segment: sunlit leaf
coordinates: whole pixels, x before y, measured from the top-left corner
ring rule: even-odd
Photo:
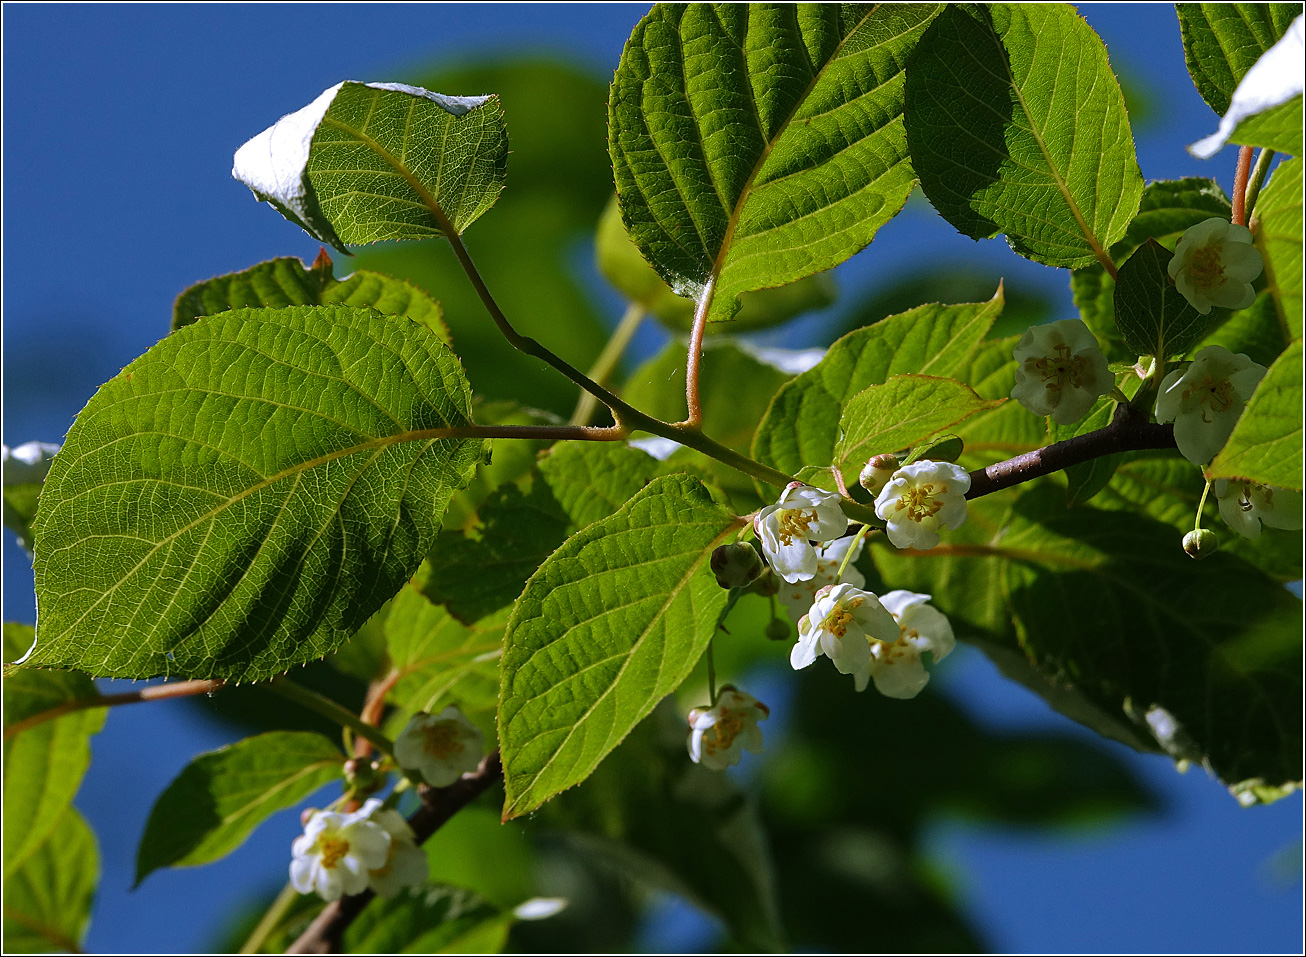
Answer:
[[[1280,319],[1287,340],[1301,339],[1303,332],[1302,262],[1303,226],[1303,195],[1302,158],[1293,158],[1282,163],[1261,195],[1255,209],[1254,238],[1265,262],[1268,287],[1278,307]]]
[[[33,663],[81,667],[95,675],[266,678],[330,652],[355,631],[410,577],[431,544],[453,490],[466,484],[482,451],[482,442],[449,434],[468,423],[470,396],[456,356],[422,327],[364,309],[295,307],[281,310],[235,310],[207,317],[167,337],[102,387],[74,424],[50,472],[37,518],[36,585],[41,612]]]
[[[1176,3],[1176,7],[1188,70],[1199,93],[1218,116],[1226,113],[1238,84],[1258,59],[1283,36],[1292,20],[1302,12],[1301,4],[1293,3]]]
[[[81,953],[99,875],[99,862],[94,834],[76,809],[67,806],[45,841],[27,855],[18,869],[4,877],[3,949],[7,953]]]
[[[1228,441],[1208,469],[1208,477],[1242,478],[1256,483],[1300,490],[1302,486],[1303,394],[1302,340],[1298,339],[1288,347],[1269,369],[1249,400]]]
[[[905,112],[908,143],[923,191],[937,210],[961,232],[977,240],[1004,232],[1014,251],[1042,263],[1073,268],[1093,262],[1122,237],[1138,206],[1143,186],[1122,94],[1101,40],[1071,7],[1062,5],[1010,4],[969,8],[951,7],[928,28],[908,63]]]

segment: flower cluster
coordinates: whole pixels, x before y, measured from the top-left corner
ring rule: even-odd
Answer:
[[[816,547],[817,569],[811,580],[781,585],[776,595],[788,612],[791,620],[796,623],[808,612],[815,600],[817,592],[825,586],[846,583],[861,588],[865,583],[864,576],[854,565],[862,550],[864,539],[859,535],[850,535]],[[838,571],[846,556],[848,561],[841,578]],[[847,555],[851,547],[852,555]]]
[[[1295,530],[1303,528],[1303,502],[1301,493],[1258,484],[1220,479],[1213,486],[1222,519],[1237,533],[1252,540],[1260,536],[1262,524],[1272,528]]]
[[[1262,273],[1263,261],[1248,228],[1214,216],[1188,229],[1180,239],[1167,270],[1177,289],[1200,314],[1208,315],[1214,306],[1230,309],[1243,309],[1253,304],[1256,295],[1251,283]]]
[[[1036,415],[1050,415],[1058,424],[1069,424],[1084,418],[1099,397],[1108,394],[1115,388],[1115,380],[1093,334],[1081,319],[1059,321],[1028,328],[1013,351],[1018,364],[1015,384],[1010,396]]]
[[[904,699],[915,697],[930,680],[921,656],[928,651],[934,664],[949,654],[955,646],[955,637],[946,616],[927,603],[932,596],[903,590],[893,590],[882,596],[879,601],[894,620],[898,633],[894,640],[872,643],[870,661],[855,673],[856,690],[861,692],[872,679],[878,691],[888,697]]]
[[[395,740],[394,749],[395,758],[403,769],[419,773],[424,781],[432,787],[445,787],[459,779],[462,775],[476,770],[483,755],[483,734],[464,717],[456,706],[448,706],[437,717],[424,712],[417,713]]]
[[[695,708],[690,711],[688,749],[692,760],[712,770],[722,770],[738,763],[744,750],[755,752],[762,750],[762,732],[757,723],[770,715],[767,706],[748,694],[727,685],[722,688],[715,705],[707,708]]]
[[[382,897],[390,897],[406,887],[422,885],[428,876],[427,856],[416,846],[414,833],[402,816],[373,797],[357,811],[350,814],[315,809],[305,812],[305,831],[292,843],[291,884],[301,895],[315,892],[325,900],[332,901],[370,888]]]
[[[1233,354],[1222,346],[1210,345],[1198,352],[1193,362],[1166,375],[1161,384],[1156,406],[1156,418],[1159,423],[1173,422],[1175,440],[1180,453],[1191,462],[1200,466],[1210,461],[1226,443],[1249,397],[1267,370],[1243,354]]]

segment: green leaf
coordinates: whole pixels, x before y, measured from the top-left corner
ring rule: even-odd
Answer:
[[[634,243],[675,292],[709,306],[708,319],[731,319],[741,292],[781,285],[834,266],[867,245],[881,226],[901,209],[914,183],[901,122],[903,61],[938,7],[902,5],[853,6],[675,5],[657,5],[634,29],[620,60],[609,99],[609,144],[623,219]]]
[[[1071,507],[1089,501],[1107,486],[1119,465],[1126,457],[1122,454],[1105,455],[1064,469],[1067,481],[1067,506]],[[1058,442],[1105,427],[1111,422],[1117,405],[1110,397],[1103,397],[1097,401],[1086,418],[1072,427],[1060,426],[1054,422],[1050,423],[1050,441]]]
[[[978,240],[1004,232],[1016,253],[1049,265],[1080,268],[1104,256],[1107,248],[1122,237],[1138,206],[1143,187],[1123,97],[1101,40],[1073,9],[1064,5],[1006,4],[972,8],[950,7],[926,31],[908,63],[905,114],[908,145],[923,191],[943,217],[964,234]]]
[[[718,586],[707,564],[712,551],[739,528],[739,520],[715,503],[706,487],[686,475],[658,477],[615,514],[581,530],[552,555],[528,583],[512,614],[505,642],[499,722],[506,788],[505,819],[527,813],[560,791],[583,780],[644,716],[691,671],[712,635],[729,594]]]
[[[31,525],[36,513],[41,489],[51,461],[60,448],[55,443],[29,442],[13,448],[3,445],[3,524],[17,535],[21,545],[30,553],[33,547]]]
[[[1303,192],[1302,159],[1298,157],[1281,163],[1256,204],[1254,222],[1254,239],[1263,256],[1268,287],[1278,307],[1286,340],[1299,339],[1303,334],[1302,255],[1303,233]]]
[[[268,732],[201,755],[191,761],[158,798],[151,811],[137,854],[136,885],[157,868],[172,866],[195,866],[215,861],[238,848],[261,823],[277,811],[290,807],[331,781],[342,778],[345,757],[332,741],[313,732]]]
[[[700,399],[704,411],[703,432],[735,451],[747,452],[764,410],[779,387],[793,376],[756,358],[729,341],[705,345],[700,362]],[[685,369],[686,347],[682,342],[673,341],[659,354],[643,364],[631,374],[622,393],[624,399],[636,408],[664,421],[677,422],[686,419]]]
[[[506,173],[507,138],[502,111],[494,96],[452,97],[401,84],[349,82],[335,85],[303,109],[288,115],[239,148],[232,174],[266,202],[321,241],[347,252],[346,244],[364,244],[384,240],[419,239],[461,232],[496,202]]]
[[[469,627],[459,622],[444,608],[432,602],[422,593],[423,577],[420,573],[415,583],[405,586],[394,599],[385,623],[385,634],[392,664],[400,677],[387,699],[400,710],[394,721],[397,733],[417,711],[434,712],[449,698],[454,699],[466,713],[494,707],[506,615],[495,615]]]
[[[1182,355],[1200,340],[1210,326],[1210,319],[1197,311],[1178,291],[1169,279],[1167,267],[1174,254],[1150,238],[1119,268],[1115,288],[1115,317],[1126,348],[1136,355],[1164,358]]]
[[[959,424],[955,431],[963,443],[963,455],[959,463],[970,469],[986,466],[1041,447],[1048,443],[1048,419],[1032,414],[1017,402],[1005,402],[990,410],[979,412]],[[967,384],[982,398],[991,400],[1008,399],[1014,386],[1017,363],[1014,358],[1014,349],[1021,336],[1014,335],[1007,338],[983,341],[954,372],[955,377]]]
[[[1232,216],[1230,203],[1214,180],[1197,178],[1151,182],[1144,188],[1139,208],[1124,237],[1109,249],[1113,262],[1122,263],[1149,239],[1153,238],[1171,250],[1185,230],[1213,216],[1227,220]],[[1109,362],[1135,362],[1139,354],[1126,347],[1115,321],[1114,300],[1115,283],[1100,264],[1095,263],[1072,272],[1071,287],[1075,304],[1082,318],[1097,338]]]
[[[956,380],[930,376],[901,375],[891,377],[883,384],[871,386],[851,398],[846,404],[840,423],[841,437],[834,451],[834,462],[844,474],[847,481],[854,481],[871,456],[907,449],[953,426],[975,413],[996,407],[1003,400],[984,400],[965,384]]]
[[[694,301],[676,295],[647,262],[626,233],[615,196],[600,219],[595,244],[596,264],[603,275],[628,301],[638,304],[672,330],[688,332],[693,324]],[[778,325],[797,315],[831,305],[837,297],[837,287],[832,273],[820,273],[780,287],[743,292],[740,296],[740,308],[730,327],[708,326],[705,332],[738,332]]]
[[[927,304],[852,332],[835,342],[819,364],[780,387],[757,430],[752,447],[753,458],[792,475],[805,466],[831,465],[845,403],[871,385],[882,384],[892,375],[906,372],[949,377],[961,368],[1002,310],[1004,302],[1001,287],[989,302],[954,305]]]
[[[76,792],[90,761],[89,738],[103,727],[106,712],[100,707],[76,711],[35,725],[5,738],[3,752],[4,875],[10,875],[53,833]],[[69,701],[95,697],[97,693],[89,677],[78,672],[58,672],[19,667],[4,677],[3,722],[6,728]],[[3,625],[4,656],[6,663],[19,659],[32,645],[34,634],[31,626],[8,622]]]
[[[76,809],[67,807],[45,841],[31,852],[15,872],[5,874],[4,886],[3,950],[8,953],[81,953],[99,875],[99,862],[94,834]]]
[[[567,835],[584,835],[624,876],[681,894],[723,919],[744,951],[775,952],[782,949],[772,865],[762,825],[755,807],[726,775],[691,763],[686,753],[686,728],[683,716],[669,699],[633,731],[582,786],[561,796],[544,810],[541,823],[565,829]]]
[[[1302,486],[1302,440],[1303,377],[1302,342],[1299,338],[1290,345],[1269,369],[1249,400],[1226,445],[1211,464],[1207,473],[1210,478],[1240,478],[1260,484],[1300,490]]]
[[[491,439],[489,461],[483,461],[477,465],[474,477],[467,487],[454,494],[442,526],[447,529],[469,528],[476,522],[478,511],[493,491],[506,482],[520,482],[531,473],[538,453],[550,446],[550,441],[530,439]],[[563,425],[558,418],[535,409],[523,408],[512,402],[487,402],[474,395],[473,413],[475,421],[482,425]]]
[[[484,443],[449,433],[467,425],[471,399],[456,356],[423,328],[372,311],[336,306],[230,311],[201,320],[165,338],[99,390],[74,424],[47,480],[36,522],[35,579],[41,615],[32,663],[84,668],[93,674],[141,678],[163,674],[246,681],[266,678],[329,653],[357,630],[413,573],[429,548],[454,489],[468,483]]]
[[[1220,345],[1235,353],[1243,353],[1256,362],[1267,367],[1281,354],[1290,341],[1271,290],[1267,289],[1260,292],[1252,306],[1234,313],[1193,348],[1194,355],[1207,345]]]
[[[1301,13],[1301,5],[1293,3],[1177,3],[1176,7],[1188,70],[1199,93],[1215,113],[1222,116],[1228,111],[1233,94],[1242,79],[1259,58],[1283,36],[1292,20]]]
[[[616,512],[658,474],[658,462],[644,451],[619,443],[564,442],[555,444],[538,462],[539,471],[551,489],[555,499],[570,517],[574,529],[581,529]]]
[[[285,307],[295,305],[341,305],[373,308],[388,315],[404,316],[425,326],[444,342],[449,342],[449,333],[442,320],[439,305],[415,285],[378,273],[359,269],[342,281],[333,279],[331,261],[322,253],[311,268],[306,269],[301,261],[292,257],[275,258],[241,271],[227,274],[195,284],[179,295],[174,305],[172,328],[177,330],[201,317],[243,307]]]
[[[1241,120],[1230,134],[1229,143],[1266,148],[1300,157],[1303,145],[1303,96],[1299,94],[1287,101]]]
[[[391,899],[376,899],[365,908],[347,929],[345,936],[345,952],[372,954],[497,953],[501,951],[512,922],[512,914],[502,914],[478,895],[465,889],[443,885],[427,885],[420,888],[404,890]],[[471,938],[479,931],[490,932],[487,938]],[[468,946],[473,939],[478,939],[478,946]]]

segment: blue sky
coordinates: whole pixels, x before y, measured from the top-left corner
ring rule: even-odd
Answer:
[[[644,5],[4,5],[4,441],[11,445],[34,439],[57,441],[95,388],[166,333],[175,294],[195,281],[280,254],[312,258],[318,245],[252,199],[230,176],[231,156],[240,143],[342,79],[395,80],[434,62],[526,50],[551,50],[607,79]],[[964,908],[1000,949],[1016,951],[1296,951],[1301,944],[1301,795],[1267,808],[1244,810],[1198,770],[1180,777],[1164,759],[1125,755],[1171,807],[1164,817],[1101,832],[1052,837],[942,824],[930,840],[937,857],[957,879]],[[291,814],[273,821],[243,850],[208,868],[155,875],[136,893],[129,892],[136,845],[151,801],[195,753],[226,743],[225,732],[181,706],[162,704],[119,709],[95,744],[95,759],[78,801],[100,835],[104,878],[88,944],[93,951],[188,950],[207,946],[232,905],[285,879],[286,851],[299,826]],[[1174,11],[1169,5],[1082,5],[1127,81],[1148,90],[1154,120],[1138,131],[1140,162],[1147,179],[1214,174],[1229,188],[1232,150],[1205,164],[1188,157],[1182,147],[1214,129],[1216,119],[1198,98],[1184,69]],[[978,261],[1046,286],[1069,309],[1065,276],[1021,260],[997,240],[977,244],[958,236],[927,209],[906,213],[844,271],[844,285],[872,284],[902,271],[924,254]],[[971,652],[940,674],[948,690],[977,720],[997,728],[1069,726],[1034,697],[1000,678],[980,655]],[[5,618],[33,620],[30,564],[7,532],[4,539]]]

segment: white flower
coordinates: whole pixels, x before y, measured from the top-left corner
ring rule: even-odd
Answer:
[[[966,494],[972,481],[966,470],[952,463],[921,460],[899,469],[875,500],[876,515],[887,522],[887,535],[894,546],[900,548],[931,549],[940,542],[939,528],[954,529],[963,524],[966,518]]]
[[[1262,524],[1274,528],[1295,530],[1303,528],[1303,504],[1301,492],[1244,482],[1221,479],[1215,482],[1213,488],[1219,504],[1220,515],[1227,525],[1244,537],[1251,539],[1259,537]]]
[[[415,842],[415,834],[403,816],[393,809],[385,807],[380,799],[370,797],[354,816],[380,826],[389,836],[390,841],[388,854],[383,865],[368,870],[368,886],[381,897],[390,898],[406,887],[422,886],[428,877],[428,862],[425,854]]]
[[[381,826],[356,814],[348,815],[329,811],[315,810],[308,813],[304,833],[292,843],[291,883],[298,892],[305,894],[315,891],[325,900],[334,901],[342,896],[360,893],[369,885],[369,870],[385,867],[390,850],[391,837]]]
[[[1018,364],[1012,397],[1036,416],[1050,415],[1058,424],[1069,424],[1084,418],[1098,397],[1110,393],[1115,385],[1115,380],[1093,334],[1082,320],[1071,319],[1028,328],[1013,351]]]
[[[1255,247],[1249,229],[1215,216],[1187,229],[1178,243],[1167,271],[1178,290],[1201,315],[1209,314],[1213,305],[1230,309],[1244,309],[1255,301],[1255,293],[1251,284],[1263,270],[1262,256]]]
[[[882,596],[879,600],[896,621],[899,633],[895,640],[871,643],[872,656],[868,663],[855,674],[857,692],[864,690],[869,680],[874,680],[877,690],[886,696],[903,699],[912,698],[924,688],[929,678],[921,657],[923,652],[929,651],[935,664],[955,648],[954,634],[946,616],[927,603],[931,596],[902,590],[894,590]]]
[[[866,666],[871,657],[871,641],[895,641],[900,631],[893,617],[874,594],[846,583],[821,588],[809,612],[799,621],[799,640],[791,651],[790,662],[795,670],[807,667],[821,654],[828,656],[841,673],[854,674]]]
[[[816,548],[817,570],[810,580],[793,583],[783,583],[777,592],[777,596],[787,609],[791,621],[797,623],[810,609],[815,600],[817,591],[826,586],[845,583],[861,588],[865,583],[864,575],[852,564],[858,559],[864,544],[864,539],[855,533]],[[838,571],[848,550],[855,542],[855,548],[842,578],[836,580]]]
[[[756,699],[728,685],[722,688],[714,707],[692,709],[688,717],[690,728],[688,748],[692,760],[712,770],[722,770],[739,762],[743,749],[754,753],[763,749],[762,734],[757,722],[769,717],[769,708]]]
[[[880,454],[870,458],[859,475],[859,482],[873,497],[878,494],[901,466],[898,459],[893,454]]]
[[[1176,445],[1183,456],[1198,466],[1208,463],[1227,441],[1248,399],[1267,370],[1242,354],[1233,354],[1223,347],[1214,345],[1203,348],[1185,369],[1172,371],[1163,379],[1156,407],[1156,420],[1161,423],[1173,421]]]
[[[421,711],[415,715],[395,741],[394,756],[402,768],[419,772],[427,784],[433,787],[445,787],[459,779],[463,773],[475,771],[482,757],[483,734],[464,717],[456,706],[447,706],[437,717]]]
[[[840,507],[840,495],[795,482],[786,487],[777,504],[761,509],[754,521],[754,526],[762,545],[763,552],[775,573],[790,583],[812,579],[817,570],[817,557],[812,542],[828,542],[842,536],[847,528],[848,522]]]

